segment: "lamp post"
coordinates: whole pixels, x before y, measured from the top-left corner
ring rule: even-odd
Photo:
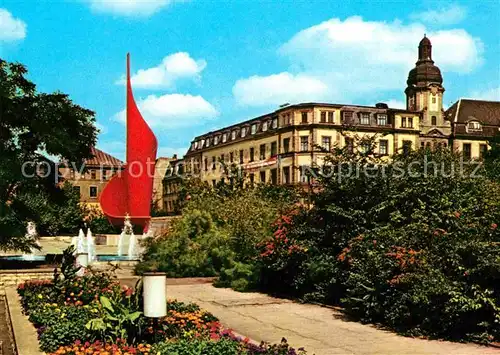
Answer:
[[[81,268],[77,271],[77,276],[83,276],[85,272],[85,270],[88,266],[88,253],[77,253],[76,256],[76,266]]]
[[[166,291],[166,273],[162,272],[146,272],[143,276],[143,303],[144,315],[149,318],[153,318],[153,324],[154,328],[158,327],[158,319],[166,316],[167,312]],[[153,329],[154,333],[155,343],[157,333],[155,328]]]

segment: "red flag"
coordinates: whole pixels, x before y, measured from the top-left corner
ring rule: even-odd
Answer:
[[[127,54],[127,105],[126,110],[127,144],[126,163],[123,170],[112,178],[105,187],[100,196],[100,204],[104,213],[113,224],[121,226],[126,215],[130,215],[132,224],[144,227],[149,223],[153,186],[154,169],[156,160],[157,144],[156,137],[141,115],[136,104],[133,96],[130,78],[130,61],[129,54]]]

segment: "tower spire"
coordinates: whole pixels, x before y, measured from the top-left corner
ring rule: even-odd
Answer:
[[[419,62],[426,61],[431,61],[432,63],[432,45],[430,41],[426,36],[426,34],[424,34],[424,38],[420,41],[419,46],[419,56],[418,60]]]

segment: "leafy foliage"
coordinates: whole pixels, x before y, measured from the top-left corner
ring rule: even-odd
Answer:
[[[27,70],[22,64],[10,63],[0,59],[0,236],[0,249],[19,249],[27,251],[34,246],[34,241],[24,238],[26,221],[31,220],[40,225],[42,231],[53,235],[59,231],[71,231],[74,227],[73,223],[78,223],[78,212],[68,191],[63,191],[57,183],[58,175],[55,165],[40,152],[77,162],[89,157],[91,146],[95,143],[97,131],[94,125],[94,113],[75,104],[63,93],[46,94],[37,92],[34,84],[26,78]],[[39,166],[45,167],[45,172],[39,174]]]
[[[327,163],[336,167],[331,173],[317,176],[319,187],[313,197],[313,208],[297,214],[285,233],[288,243],[274,244],[273,252],[263,251],[262,286],[311,300],[343,305],[348,314],[363,321],[385,324],[405,334],[487,342],[500,339],[500,283],[499,232],[497,226],[500,215],[500,186],[486,178],[484,169],[476,171],[477,165],[464,163],[459,155],[446,151],[433,152],[426,150],[395,156],[391,162],[379,159],[369,154],[353,153],[340,150],[327,159]],[[355,166],[368,166],[370,170],[361,169],[356,173],[348,173]],[[290,245],[296,245],[300,253],[286,253]]]
[[[253,288],[258,274],[254,266],[255,258],[259,255],[255,245],[265,239],[272,231],[271,225],[275,218],[292,203],[299,199],[296,191],[281,187],[258,186],[244,188],[238,183],[232,184],[220,184],[213,188],[196,180],[187,182],[183,189],[184,203],[182,216],[173,226],[172,230],[164,236],[148,243],[143,262],[138,265],[136,271],[141,273],[152,268],[167,272],[170,277],[204,276],[221,275],[220,285],[231,285],[240,290]]]

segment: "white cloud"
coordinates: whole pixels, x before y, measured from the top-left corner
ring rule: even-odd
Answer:
[[[319,100],[325,97],[328,88],[321,80],[300,74],[294,75],[287,72],[283,72],[278,74],[267,76],[254,76],[247,78],[238,80],[233,87],[233,95],[239,104],[252,106],[255,105],[277,105],[287,103],[293,103],[311,100]]]
[[[20,40],[26,38],[26,30],[27,26],[25,22],[17,18],[14,18],[12,14],[8,10],[0,8],[0,42],[4,41],[5,42]]]
[[[97,144],[97,148],[108,154],[109,154],[116,158],[122,160],[120,161],[125,161],[126,144],[125,140],[121,141],[112,140],[102,141],[99,139]]]
[[[390,107],[388,108],[405,109],[406,109],[406,103],[403,101],[395,99],[391,99],[384,102]]]
[[[467,73],[476,68],[482,61],[482,42],[462,29],[443,30],[434,32],[426,30],[425,26],[418,23],[404,24],[399,21],[385,22],[366,21],[355,15],[344,20],[335,18],[303,30],[295,35],[279,49],[279,53],[288,58],[293,65],[293,69],[300,74],[319,79],[328,86],[330,100],[345,101],[363,100],[368,95],[393,90],[404,90],[408,73],[418,58],[418,45],[425,32],[433,43],[433,58],[444,73],[449,72]]]
[[[87,0],[90,4],[92,10],[99,12],[108,13],[125,16],[138,17],[146,17],[155,13],[174,2],[174,0]]]
[[[165,57],[161,64],[155,67],[146,69],[141,69],[136,73],[131,76],[131,81],[134,88],[148,88],[153,89],[168,88],[172,87],[177,80],[187,78],[196,79],[200,79],[200,74],[205,68],[207,64],[205,60],[201,59],[195,60],[190,57],[189,53],[183,52],[178,52]],[[125,84],[125,79],[123,76],[117,83],[121,84]]]
[[[430,25],[451,25],[459,23],[463,21],[467,15],[467,11],[465,7],[454,4],[437,9],[433,9],[426,11],[412,14],[410,18],[416,21],[420,21],[426,23]]]
[[[162,96],[150,95],[144,99],[137,101],[137,105],[142,115],[149,125],[154,129],[170,129],[175,128],[188,127],[203,123],[205,120],[209,120],[218,116],[217,110],[208,102],[203,97],[186,94],[167,94]],[[113,116],[114,120],[125,123],[126,117],[125,109]]]
[[[499,87],[478,91],[473,91],[469,96],[469,98],[481,100],[492,101],[500,101],[500,85]]]

